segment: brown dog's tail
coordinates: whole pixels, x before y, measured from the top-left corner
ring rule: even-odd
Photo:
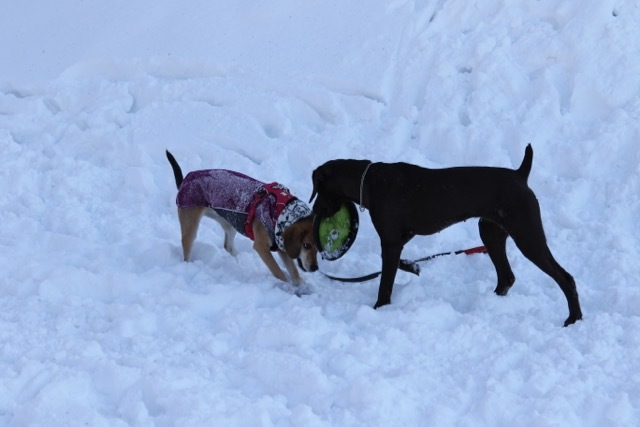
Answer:
[[[173,155],[167,150],[166,151],[166,155],[169,162],[170,163],[173,170],[176,184],[177,188],[179,189],[181,184],[183,180],[183,175],[180,167]]]
[[[528,144],[525,150],[525,154],[522,162],[520,166],[516,171],[518,175],[522,177],[526,181],[530,173],[532,167],[533,153],[531,145],[532,144]]]

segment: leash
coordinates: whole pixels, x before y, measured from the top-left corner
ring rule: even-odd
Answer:
[[[443,256],[455,254],[455,255],[464,254],[469,255],[483,253],[487,253],[487,250],[485,246],[480,246],[462,250],[444,252],[431,255],[411,261],[412,260],[400,259],[398,267],[400,270],[419,275],[421,269],[417,263],[431,260]],[[351,283],[362,282],[373,279],[379,276],[383,272],[380,271],[355,278],[342,278],[333,276],[322,272],[324,276],[332,280]]]

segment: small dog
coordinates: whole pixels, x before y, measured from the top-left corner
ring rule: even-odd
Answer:
[[[312,173],[313,189],[310,204],[317,195],[313,210],[316,215],[332,216],[346,200],[360,204],[361,209],[368,208],[372,222],[381,240],[382,256],[382,272],[376,308],[389,304],[402,249],[413,236],[434,234],[453,224],[478,216],[480,235],[497,272],[496,294],[504,296],[516,281],[506,255],[506,238],[511,236],[519,249],[527,258],[557,282],[568,301],[569,315],[563,325],[568,326],[583,318],[574,279],[556,262],[547,245],[537,199],[527,183],[532,164],[533,149],[528,145],[521,165],[517,170],[488,167],[463,167],[439,169],[428,169],[405,163],[373,163],[368,160],[331,160],[319,167]]]
[[[306,204],[290,194],[286,188],[277,183],[265,184],[238,172],[218,169],[192,171],[183,178],[181,168],[171,153],[166,151],[167,157],[172,167],[178,191],[176,201],[182,236],[183,259],[188,262],[201,218],[206,216],[217,221],[222,227],[225,234],[224,241],[224,249],[235,257],[236,253],[234,242],[236,231],[254,240],[253,247],[273,275],[284,282],[288,281],[286,276],[275,260],[271,252],[278,252],[288,272],[292,282],[296,285],[302,284],[302,280],[293,260],[297,259],[300,266],[304,271],[312,272],[318,270],[317,253],[313,240],[311,211]]]

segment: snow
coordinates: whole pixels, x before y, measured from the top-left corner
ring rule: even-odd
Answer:
[[[634,426],[640,424],[640,271],[637,217],[640,212],[640,40],[637,36],[640,6],[631,0],[535,1],[394,0],[390,2],[256,1],[41,1],[13,3],[0,17],[0,155],[2,159],[0,205],[0,425],[131,426],[372,426]],[[378,280],[360,284],[331,282],[319,273],[302,274],[312,293],[298,297],[269,274],[247,239],[238,236],[236,259],[222,249],[223,230],[211,220],[202,224],[191,263],[182,263],[173,174],[163,151],[169,148],[184,169],[231,168],[265,182],[280,181],[304,201],[311,195],[311,170],[332,158],[352,158],[409,162],[431,167],[474,165],[517,167],[529,142],[535,150],[529,183],[539,197],[548,242],[556,258],[576,279],[585,319],[566,329],[561,326],[569,311],[558,286],[523,257],[509,240],[508,252],[517,280],[507,298],[494,295],[495,273],[487,255],[454,255],[425,262],[419,277],[399,271],[391,305],[373,311]],[[319,263],[326,273],[352,277],[380,270],[379,240],[365,212],[354,245],[339,261]],[[404,259],[479,245],[476,221],[467,221],[433,236],[416,237],[404,248]]]

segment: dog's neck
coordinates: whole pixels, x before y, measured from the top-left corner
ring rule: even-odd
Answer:
[[[369,205],[369,185],[372,171],[371,166],[374,164],[369,160],[347,160],[347,162],[353,162],[344,170],[348,171],[348,176],[344,176],[342,180],[344,184],[342,188],[343,197],[361,206],[368,207]]]

